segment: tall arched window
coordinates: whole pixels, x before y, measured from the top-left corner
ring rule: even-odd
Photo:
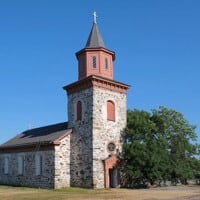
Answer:
[[[108,58],[105,58],[105,69],[108,70]]]
[[[107,100],[107,120],[114,121],[115,121],[115,106],[114,102],[113,102],[109,100],[108,102]]]
[[[78,121],[82,120],[82,105],[81,101],[78,101],[77,104],[77,119]]]
[[[93,68],[96,68],[96,56],[93,56],[92,59],[92,64]]]

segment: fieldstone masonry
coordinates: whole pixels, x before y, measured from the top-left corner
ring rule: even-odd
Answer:
[[[121,152],[122,148],[122,144],[121,135],[124,131],[126,124],[126,94],[122,93],[115,92],[96,87],[95,86],[93,97],[94,106],[93,137],[93,175],[93,179],[95,180],[97,188],[105,188],[104,181],[105,181],[104,172],[103,160],[107,158],[112,155],[117,155]],[[115,121],[107,121],[107,110],[106,106],[108,100],[114,101],[115,107]],[[108,145],[112,141],[116,147],[113,152],[108,152]]]
[[[0,173],[1,171],[0,182],[2,184],[9,185],[24,186],[42,188],[57,188],[68,187],[70,184],[70,173],[69,169],[70,161],[70,136],[64,138],[59,146],[55,146],[55,149],[49,150],[38,150],[37,152],[33,151],[29,152],[28,151],[16,152],[12,152],[4,154],[0,154]],[[35,162],[36,155],[42,155],[42,175],[36,175],[36,160]],[[23,155],[24,161],[24,170],[23,174],[18,174],[18,157]],[[8,157],[9,161],[8,174],[4,174],[4,167],[5,157]]]
[[[38,150],[37,155],[42,155],[43,160],[44,164],[42,170],[42,175],[38,176],[36,175],[35,170],[36,172],[35,158],[36,154],[34,154],[31,152],[25,152],[4,154],[0,156],[0,168],[1,172],[0,181],[1,184],[9,185],[24,186],[36,187],[47,188],[53,188],[54,186],[54,174],[52,166],[54,166],[54,151],[39,151]],[[24,170],[23,174],[18,174],[18,158],[19,156],[23,156],[24,160]],[[8,174],[4,174],[4,157],[8,157],[9,161]]]
[[[73,127],[73,132],[71,135],[71,154],[70,158],[71,170],[70,168],[71,174],[71,185],[74,186],[92,187],[92,161],[93,163],[92,154],[92,117],[93,103],[92,98],[93,92],[92,88],[88,88],[68,95],[68,119],[69,127]],[[81,101],[82,105],[82,120],[77,122],[76,109],[77,101]]]
[[[82,84],[67,87],[68,95],[68,110],[69,126],[74,128],[71,137],[71,185],[86,187],[104,188],[105,184],[104,169],[104,165],[103,161],[110,156],[120,154],[122,147],[121,134],[123,133],[126,125],[126,92],[119,92],[111,90],[105,84],[103,86],[96,86],[92,77],[88,80],[87,87]],[[115,121],[111,121],[107,120],[107,103],[110,99],[115,104]],[[76,106],[78,101],[81,101],[82,105],[82,120],[77,122],[76,113]],[[116,148],[113,152],[108,151],[108,145],[110,142],[114,143]]]
[[[62,139],[60,145],[56,146],[55,147],[55,154],[54,161],[55,159],[54,172],[55,176],[54,177],[54,188],[58,188],[69,187],[70,185],[70,135],[69,135]],[[51,166],[48,167],[51,168]]]

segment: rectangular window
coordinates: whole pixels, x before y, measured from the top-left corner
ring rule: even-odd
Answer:
[[[108,70],[108,60],[109,59],[105,58],[105,69]]]
[[[96,56],[93,56],[92,59],[92,64],[93,68],[96,68]]]
[[[42,155],[36,155],[35,166],[36,164],[35,168],[36,172],[35,170],[36,175],[42,175],[43,163],[43,159]]]
[[[24,173],[24,156],[20,155],[19,157],[18,155],[18,173],[19,175],[23,175]]]
[[[8,174],[9,172],[9,159],[10,158],[6,157],[4,159],[4,174]]]

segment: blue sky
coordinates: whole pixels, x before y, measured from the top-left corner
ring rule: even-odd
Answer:
[[[196,132],[199,136],[200,143],[200,43],[200,0],[194,0],[100,0],[72,0],[0,0],[0,101],[0,144],[30,127],[34,128],[67,120],[67,100],[66,95],[62,87],[77,80],[77,61],[74,54],[85,46],[93,22],[92,13],[95,9],[98,15],[97,22],[105,44],[108,49],[115,51],[116,55],[114,66],[114,74],[115,80],[131,85],[128,95],[127,105],[129,109],[141,109],[149,111],[162,105],[182,113],[189,122],[197,126]]]

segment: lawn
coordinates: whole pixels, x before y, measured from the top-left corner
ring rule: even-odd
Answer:
[[[102,189],[96,190],[88,189],[74,188],[70,188],[55,190],[36,189],[30,188],[18,187],[0,186],[0,199],[5,200],[63,200],[93,200],[91,199],[100,200],[141,200],[196,200],[200,200],[200,187],[194,186],[164,187],[166,188],[142,189],[138,190],[128,189]]]

